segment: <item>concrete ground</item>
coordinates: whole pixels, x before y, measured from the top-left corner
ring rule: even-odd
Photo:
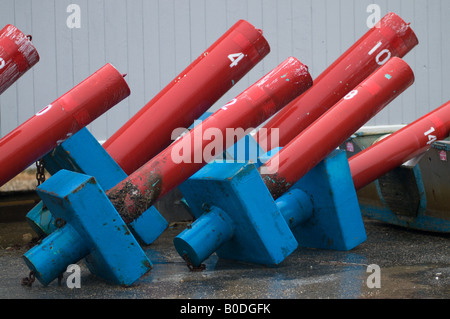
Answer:
[[[29,239],[32,232],[25,223],[0,224],[0,299],[65,299],[69,298],[84,299],[191,299],[327,299],[379,299],[446,299],[450,297],[450,247],[449,235],[436,234],[409,230],[365,219],[368,240],[350,252],[329,251],[299,248],[277,267],[270,268],[262,266],[218,259],[216,255],[211,256],[205,263],[206,269],[199,272],[191,272],[172,246],[172,239],[186,227],[186,223],[172,224],[155,243],[144,248],[153,264],[153,269],[132,286],[127,288],[111,285],[91,275],[81,261],[81,288],[68,288],[66,284],[68,274],[66,273],[60,285],[55,281],[45,288],[37,281],[30,287],[22,286],[20,281],[30,273],[21,257],[30,247]],[[372,273],[366,271],[371,263],[380,266],[380,288],[369,288]]]

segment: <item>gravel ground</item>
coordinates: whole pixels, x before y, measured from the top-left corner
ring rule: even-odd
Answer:
[[[14,238],[3,239],[0,249],[0,299],[70,299],[196,299],[200,300],[211,299],[362,299],[447,299],[450,295],[450,255],[448,234],[444,235],[410,230],[365,219],[368,240],[349,252],[342,252],[299,248],[277,267],[267,267],[219,259],[215,254],[205,262],[206,269],[199,272],[191,272],[172,246],[172,239],[187,226],[184,222],[171,225],[155,243],[143,248],[153,264],[153,269],[130,287],[120,287],[109,284],[90,274],[82,262],[78,263],[81,267],[81,288],[69,289],[66,284],[67,272],[62,280],[60,287],[56,280],[46,287],[37,282],[30,287],[21,286],[21,279],[27,276],[29,272],[21,257],[33,244],[28,235],[33,233],[22,222],[14,225],[0,224],[0,234],[15,233]],[[367,283],[370,275],[367,271],[370,264],[377,264],[380,268],[381,288],[369,288]]]

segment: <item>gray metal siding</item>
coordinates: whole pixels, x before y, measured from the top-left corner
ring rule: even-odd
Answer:
[[[342,53],[367,31],[366,21],[369,14],[365,8],[374,1],[365,0],[132,0],[0,0],[0,28],[11,22],[25,33],[31,35],[41,57],[40,62],[0,97],[1,115],[1,137],[6,134],[108,62],[127,75],[127,79],[132,91],[131,96],[91,124],[88,129],[100,140],[107,139],[192,61],[239,19],[245,19],[262,30],[271,47],[271,53],[219,101],[211,110],[216,109],[237,95],[289,56],[295,56],[310,67],[311,74],[315,78]],[[450,0],[377,0],[382,16],[389,11],[394,11],[411,24],[421,43],[404,59],[413,68],[416,78],[415,84],[373,119],[368,125],[404,124],[409,123],[447,101],[450,93],[450,64],[448,59],[450,50]],[[69,29],[66,24],[67,6],[73,3],[81,6],[81,28]]]

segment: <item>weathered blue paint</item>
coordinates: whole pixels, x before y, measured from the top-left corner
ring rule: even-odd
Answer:
[[[47,285],[65,271],[67,266],[78,261],[84,257],[90,271],[94,274],[112,283],[127,286],[132,284],[152,268],[152,264],[132,234],[130,230],[117,212],[100,186],[93,177],[65,170],[61,170],[39,187],[37,191],[44,203],[50,210],[55,218],[61,218],[66,221],[66,225],[46,237],[41,244],[36,246],[24,255],[27,265],[36,273],[36,277],[43,285]]]
[[[197,267],[225,243],[232,239],[235,231],[235,225],[232,219],[222,209],[213,206],[191,225],[190,228],[183,232],[174,239],[174,244],[180,256],[186,256],[192,264]]]
[[[56,148],[44,158],[47,171],[53,175],[63,169],[94,176],[103,189],[107,190],[113,187],[128,176],[126,174],[86,128],[83,129]],[[128,225],[138,240],[143,244],[148,245],[161,235],[168,225],[167,221],[160,215],[156,208],[152,207],[138,219]],[[51,213],[39,203],[34,209],[27,214],[27,220],[38,233],[47,235],[56,229],[54,223],[54,219],[50,217]]]
[[[341,151],[334,151],[301,179],[284,195],[277,200],[277,204],[282,214],[286,216],[286,220],[295,219],[296,223],[291,223],[291,229],[298,241],[299,246],[324,249],[343,250],[350,250],[362,243],[367,239],[359,205],[345,152]],[[296,207],[293,203],[293,198],[289,199],[290,204],[286,204],[285,196],[295,197]],[[294,206],[295,210],[291,211]]]
[[[42,201],[36,205],[32,210],[30,210],[26,216],[26,220],[31,227],[36,233],[40,237],[45,237],[53,232],[58,228],[55,224],[55,219],[52,215],[50,211],[46,208]]]
[[[213,250],[222,258],[237,260],[267,265],[276,265],[280,263],[297,248],[297,242],[283,219],[254,164],[250,163],[213,163],[207,165],[179,187],[193,214],[197,220],[187,229],[174,239],[174,244],[178,252],[186,257],[197,267]],[[205,251],[196,238],[201,238],[204,245],[209,246]],[[218,229],[220,235],[215,235],[214,229]]]
[[[349,250],[364,242],[367,238],[361,215],[361,212],[354,187],[346,156],[344,151],[335,151],[299,181],[283,196],[276,201],[278,208],[296,237],[300,246],[326,249]],[[282,149],[279,147],[251,160],[257,161],[256,166],[260,166]],[[258,144],[252,137],[247,136],[253,144]],[[423,190],[422,192],[423,201],[425,201]]]
[[[187,229],[174,239],[175,246],[180,255],[186,257],[197,266],[215,251],[219,257],[230,259],[269,265],[276,265],[283,261],[297,246],[327,249],[350,250],[363,242],[367,239],[345,151],[335,151],[300,180],[286,193],[275,202],[270,194],[254,164],[230,163],[211,163],[197,173],[179,187],[196,221]],[[272,153],[261,157],[261,163],[280,150],[275,149]],[[294,236],[298,243],[291,242]]]
[[[75,264],[80,260],[89,254],[90,250],[85,241],[81,238],[79,234],[70,224],[66,224],[64,227],[57,229],[44,239],[41,244],[33,247],[32,249],[25,253],[23,257],[27,266],[35,273],[37,279],[45,286],[49,285],[53,280],[66,271],[68,265]]]

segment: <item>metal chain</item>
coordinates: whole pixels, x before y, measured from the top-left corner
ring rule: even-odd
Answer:
[[[206,265],[205,264],[201,264],[198,266],[194,266],[190,260],[189,259],[186,253],[181,257],[186,261],[187,267],[188,267],[190,271],[196,272],[205,270],[206,269]]]
[[[36,165],[37,170],[36,174],[37,186],[41,185],[44,181],[45,182],[46,177],[45,176],[45,161],[42,159],[41,159],[36,162]]]
[[[35,280],[35,275],[34,271],[30,271],[29,276],[22,279],[21,284],[22,286],[26,286],[31,287],[33,283]]]

